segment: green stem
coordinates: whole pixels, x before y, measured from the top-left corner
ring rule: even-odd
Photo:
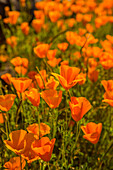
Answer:
[[[21,99],[17,108],[16,115],[16,125],[17,125],[19,113],[19,110],[22,103],[22,101]]]
[[[38,119],[39,131],[39,140],[40,138],[40,118],[38,108],[37,106]]]
[[[36,67],[36,68],[43,82],[44,88],[45,90],[46,88],[45,83],[43,78],[42,75],[41,75],[39,70],[37,66]]]

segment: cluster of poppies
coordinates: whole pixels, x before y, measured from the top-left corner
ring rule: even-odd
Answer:
[[[28,18],[31,18],[26,10],[26,0],[20,0],[21,12],[15,11],[10,11],[8,7],[5,7],[6,18],[0,20],[3,29],[6,34],[6,44],[7,50],[1,47],[0,62],[4,63],[8,62],[14,74],[6,73],[1,75],[1,81],[6,83],[4,95],[2,92],[2,87],[0,91],[0,121],[3,125],[5,130],[3,131],[6,136],[3,141],[6,147],[19,156],[12,158],[4,164],[4,167],[11,170],[24,168],[26,164],[26,159],[28,164],[40,159],[46,162],[50,161],[55,143],[57,143],[57,130],[55,129],[59,120],[58,113],[62,114],[65,112],[66,118],[63,114],[62,117],[66,122],[63,130],[67,132],[72,119],[77,126],[75,129],[77,130],[79,121],[80,128],[84,133],[83,138],[94,144],[98,144],[102,129],[102,123],[97,122],[97,123],[86,121],[85,117],[91,110],[93,103],[85,95],[76,95],[75,92],[76,87],[80,87],[90,81],[91,87],[101,79],[101,82],[105,89],[104,98],[102,101],[107,103],[113,107],[113,80],[104,80],[100,73],[100,69],[107,71],[113,68],[113,36],[107,33],[101,41],[96,34],[102,27],[113,23],[113,0],[103,0],[100,4],[95,0],[75,0],[62,0],[64,1],[57,0],[53,1],[49,0],[40,1],[35,4],[36,10],[34,10],[34,18],[29,23]],[[31,125],[28,121],[29,126],[25,129],[20,126],[18,121],[20,108],[24,104],[37,110],[38,118],[38,123],[33,121]],[[48,118],[51,111],[52,111],[53,118],[47,119],[51,122],[56,121],[49,127],[40,117],[40,115],[45,113],[39,111],[41,107],[46,107],[48,111]],[[11,132],[8,128],[9,115],[8,114],[11,108],[14,113],[14,120],[16,117],[16,122],[14,121],[16,130]],[[16,112],[12,105],[17,105]],[[71,129],[73,134],[75,135],[74,129]],[[52,133],[52,137],[48,136]],[[77,138],[80,134],[76,134]],[[3,27],[5,23],[7,26]],[[80,122],[84,119],[83,123]]]

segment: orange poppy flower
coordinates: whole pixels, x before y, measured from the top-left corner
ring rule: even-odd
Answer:
[[[4,140],[4,142],[7,148],[11,150],[17,154],[21,154],[23,152],[24,146],[24,139],[27,133],[26,131],[21,129],[21,130],[12,131],[9,135],[10,139],[11,140]]]
[[[94,46],[92,48],[92,56],[96,58],[99,58],[100,53],[104,50],[98,47]]]
[[[26,68],[28,67],[28,59],[26,58],[17,57],[13,58],[10,62],[16,67],[17,66],[21,66],[21,65]]]
[[[62,91],[59,91],[59,94],[56,90],[50,89],[46,90],[41,92],[41,96],[49,106],[50,108],[54,108],[58,107],[61,102],[62,98]]]
[[[6,62],[8,60],[8,56],[6,55],[0,55],[0,61],[2,62]]]
[[[84,73],[80,72],[82,73],[78,74],[79,75],[75,78],[79,80],[81,79],[82,80],[77,83],[80,85],[81,85],[85,83],[86,79],[86,73]]]
[[[9,23],[15,25],[17,22],[17,20],[20,14],[20,12],[16,11],[9,11],[8,13],[9,19]]]
[[[16,57],[14,58],[10,61],[15,67],[18,66],[22,65],[22,58],[20,57]]]
[[[102,102],[106,102],[107,103],[111,106],[113,107],[113,80],[107,80],[109,81],[103,80],[101,82],[104,87],[106,91],[104,94],[104,100],[102,100]]]
[[[75,44],[76,40],[76,33],[71,31],[67,31],[66,34],[66,38],[68,42],[72,45]]]
[[[47,54],[47,58],[50,60],[54,59],[57,51],[57,49],[53,50],[48,50]]]
[[[46,70],[42,70],[40,71],[41,76],[39,74],[35,75],[35,78],[40,88],[40,89],[44,89],[44,83],[46,83],[47,81],[46,82],[47,74],[46,74]],[[43,77],[43,80],[42,80]],[[43,83],[44,80],[44,83]],[[41,76],[43,76],[41,77]]]
[[[4,123],[6,119],[6,113],[1,113],[0,111],[0,123]]]
[[[11,74],[7,73],[5,75],[4,73],[1,77],[1,79],[3,79],[7,84],[11,84],[11,78],[12,78]]]
[[[40,1],[35,3],[35,7],[38,9],[44,9],[46,2],[47,1]]]
[[[23,170],[26,164],[26,161],[22,158],[20,161],[20,157],[12,157],[14,158],[10,158],[10,160],[4,164],[4,168],[8,170],[17,170],[15,169],[21,170],[21,166]]]
[[[23,142],[24,140],[24,147],[21,154],[22,157],[27,160],[28,163],[31,163],[36,160],[40,159],[39,155],[36,154],[32,148],[32,143],[33,143],[35,139],[34,134],[30,133],[27,133],[25,136]]]
[[[87,25],[86,23],[86,30],[91,33],[95,30],[94,29],[92,25],[88,23]]]
[[[81,120],[84,115],[91,109],[91,104],[90,103],[86,98],[82,97],[77,97],[79,98],[75,97],[71,97],[71,102],[69,102],[70,107],[71,111],[72,118],[76,121],[77,121]]]
[[[96,124],[93,122],[88,123],[86,126],[81,126],[81,128],[85,135],[82,137],[84,138],[91,142],[91,143],[96,144],[99,140],[102,129],[102,123]]]
[[[39,140],[35,140],[32,144],[32,148],[35,153],[44,161],[48,161],[46,162],[50,161],[54,146],[56,138],[55,140],[55,138],[51,139],[51,142],[48,137],[43,137]]]
[[[20,75],[25,75],[27,73],[27,69],[22,66],[17,66],[16,68],[15,66],[15,71]]]
[[[83,14],[79,13],[77,13],[76,17],[76,21],[79,22],[81,22],[83,19]]]
[[[34,15],[36,19],[41,19],[44,24],[45,18],[45,16],[43,11],[41,10],[34,10]]]
[[[69,27],[73,27],[76,22],[77,21],[73,18],[69,18],[71,19],[66,20],[66,24],[67,23]]]
[[[113,58],[111,53],[106,52],[102,52],[99,56],[100,62],[104,69],[109,69],[113,67]]]
[[[60,63],[62,65],[69,65],[69,61],[65,60]]]
[[[109,35],[106,35],[106,38],[111,42],[109,43],[113,44],[113,36]]]
[[[52,23],[53,21],[53,23],[56,22],[61,16],[61,15],[59,11],[50,11],[49,13],[49,17]]]
[[[79,28],[79,35],[81,36],[85,34],[86,33],[86,29],[82,28]]]
[[[14,102],[14,100],[16,96],[17,95],[12,94],[9,94],[5,95],[0,95],[0,110],[8,112],[6,111],[9,111],[12,106]]]
[[[29,89],[31,90],[25,92],[25,94],[29,100],[30,100],[33,105],[34,106],[38,107],[40,103],[40,94],[39,94],[37,89],[33,88]]]
[[[34,124],[28,126],[27,129],[29,133],[33,133],[35,138],[38,139],[39,139],[39,136],[40,134],[40,138],[45,135],[50,133],[50,127],[44,123],[40,123],[40,133],[39,130],[39,124],[34,123]]]
[[[39,19],[33,19],[32,22],[32,27],[35,29],[36,33],[40,32],[43,25],[43,20]]]
[[[21,58],[22,60],[22,66],[26,68],[28,68],[28,63],[29,63],[27,58]]]
[[[28,73],[28,77],[31,79],[32,79],[33,82],[35,79],[35,75],[37,75],[37,72],[35,71],[31,71]]]
[[[76,67],[72,67],[65,65],[61,65],[60,70],[60,75],[55,73],[52,73],[52,75],[54,75],[59,81],[61,85],[62,85],[65,90],[67,90],[74,86],[75,85],[80,81],[82,80],[80,79],[81,80],[77,79],[76,78],[80,71],[80,69]]]
[[[23,78],[12,78],[11,80],[16,90],[21,93],[25,91],[30,85],[32,81],[31,79],[25,78],[21,77]]]
[[[25,7],[26,1],[24,0],[20,0],[20,3],[22,7]]]
[[[60,43],[57,45],[60,50],[64,52],[67,48],[68,47],[68,43],[64,42],[65,43]]]
[[[8,12],[10,11],[10,7],[9,6],[5,6],[4,8],[5,12],[5,16],[8,16]]]
[[[27,22],[23,22],[21,25],[21,29],[24,34],[27,35],[29,34],[29,26]]]
[[[61,60],[61,58],[53,58],[52,60],[48,60],[47,63],[52,67],[54,67],[58,65]]]
[[[17,38],[14,36],[12,36],[6,39],[6,43],[12,47],[13,49],[17,44]]]
[[[46,89],[54,89],[55,90],[59,84],[59,82],[55,80],[53,76],[50,76],[50,78],[45,85],[46,87]]]
[[[98,70],[95,69],[95,67],[89,67],[88,70],[88,77],[92,82],[96,82],[98,80],[98,76],[99,74]]]
[[[34,48],[34,53],[40,58],[45,58],[47,55],[48,49],[49,51],[50,45],[48,44],[39,44],[38,46]]]

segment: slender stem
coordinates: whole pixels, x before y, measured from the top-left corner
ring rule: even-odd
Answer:
[[[44,88],[46,89],[45,83],[43,78],[42,75],[41,75],[39,70],[37,66],[36,67],[36,68],[43,82]]]
[[[16,125],[17,125],[19,113],[19,110],[22,103],[22,101],[21,99],[17,108],[16,115]]]
[[[38,108],[37,106],[38,119],[39,131],[39,140],[40,138],[40,118]]]

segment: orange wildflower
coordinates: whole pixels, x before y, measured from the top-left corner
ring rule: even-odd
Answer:
[[[16,96],[17,95],[11,94],[8,94],[4,95],[0,95],[0,110],[8,112],[6,111],[9,111],[12,106],[14,102],[14,100]]]
[[[109,69],[113,67],[113,57],[111,53],[106,52],[102,52],[99,56],[100,62],[104,69]]]
[[[22,66],[17,66],[16,68],[15,66],[15,70],[18,74],[22,75],[25,75],[27,73],[27,69]]]
[[[34,106],[38,107],[40,103],[40,94],[39,94],[37,89],[33,88],[29,89],[31,90],[25,92],[25,94],[29,100],[30,100],[33,105]]]
[[[79,13],[77,13],[76,17],[76,21],[79,22],[81,22],[83,19],[83,14]]]
[[[26,0],[20,0],[20,3],[22,7],[25,7],[26,2],[24,1]]]
[[[4,140],[4,142],[7,148],[11,150],[17,154],[21,154],[23,152],[24,144],[24,139],[27,133],[26,131],[21,129],[21,130],[12,131],[9,135],[10,139],[11,140]]]
[[[69,61],[65,60],[60,63],[62,65],[69,65]]]
[[[106,38],[111,42],[109,43],[113,44],[113,36],[109,35],[106,35]]]
[[[50,60],[54,59],[57,51],[57,49],[53,50],[48,50],[47,54],[47,58]]]
[[[11,78],[12,78],[11,74],[7,73],[5,75],[4,73],[1,77],[1,79],[3,79],[7,84],[11,84]]]
[[[69,18],[71,19],[66,20],[66,24],[67,23],[69,27],[73,27],[76,22],[77,21],[73,18]]]
[[[61,58],[53,58],[52,60],[48,60],[47,63],[52,67],[56,67],[54,66],[58,65],[61,60]]]
[[[26,68],[28,67],[28,59],[26,58],[17,57],[13,58],[10,62],[16,67],[17,66],[21,66],[21,65]]]
[[[43,24],[45,20],[45,16],[43,11],[41,10],[34,10],[34,15],[36,19],[38,19],[42,20]]]
[[[0,123],[4,123],[6,119],[6,113],[1,113],[0,111]]]
[[[12,36],[6,39],[6,43],[12,47],[13,48],[17,45],[17,41],[16,40],[18,39],[14,36]]]
[[[22,65],[22,58],[20,57],[16,57],[14,58],[10,61],[15,67],[18,66]]]
[[[78,76],[78,75],[80,71],[80,69],[76,67],[71,67],[67,65],[61,65],[60,70],[60,75],[55,73],[52,73],[52,75],[54,75],[59,81],[61,85],[62,85],[65,90],[67,90],[74,86],[75,85],[80,81],[82,80],[80,79],[81,80],[75,78]]]
[[[8,16],[8,12],[10,11],[10,7],[9,6],[5,6],[4,8],[5,12],[5,16]]]
[[[86,33],[86,29],[80,28],[79,29],[79,35],[81,36],[85,34]]]
[[[95,69],[95,67],[89,67],[88,70],[88,77],[92,82],[96,82],[98,80],[98,76],[99,74],[98,70]]]
[[[113,107],[113,80],[107,80],[109,81],[103,80],[101,82],[104,87],[106,92],[104,94],[104,100],[101,101],[104,102],[105,102],[109,104],[109,105]]]
[[[50,10],[49,15],[51,22],[56,22],[61,16],[60,12],[58,11],[51,11]]]
[[[40,123],[40,127],[39,129],[39,124],[34,123],[34,124],[28,126],[27,129],[29,133],[33,133],[35,138],[38,139],[39,139],[39,135],[40,137],[40,138],[45,135],[50,133],[50,127],[44,123]],[[40,128],[40,132],[39,130]]]
[[[31,79],[32,79],[33,82],[35,79],[35,75],[37,75],[37,72],[35,71],[31,71],[28,73],[28,77]]]
[[[86,23],[86,30],[91,33],[95,30],[94,29],[92,25],[88,23],[87,25]]]
[[[32,81],[31,79],[25,78],[21,77],[23,78],[12,78],[11,80],[16,90],[21,93],[25,91],[30,85]]]
[[[86,98],[82,97],[77,97],[79,98],[75,97],[71,97],[71,102],[69,102],[70,107],[71,111],[72,118],[76,121],[77,121],[81,120],[84,115],[91,109],[91,104],[90,103]]]
[[[76,33],[71,31],[67,31],[69,32],[66,32],[66,38],[68,42],[72,45],[75,44],[76,40]]]
[[[68,47],[68,43],[64,42],[65,43],[60,43],[57,45],[60,50],[64,52],[67,48]]]
[[[46,70],[41,70],[40,73],[42,75],[40,76],[39,74],[35,75],[35,78],[39,86],[42,89],[46,88],[44,87],[44,83],[46,83],[47,81],[46,82],[47,74],[46,74]],[[42,78],[43,78],[43,81]],[[42,77],[41,77],[42,76]],[[43,82],[44,81],[44,82]]]
[[[36,33],[40,32],[43,24],[43,20],[39,19],[33,19],[32,22],[32,27],[35,29]]]
[[[2,62],[6,62],[8,58],[8,56],[6,55],[0,55],[0,61]]]
[[[85,83],[86,79],[86,73],[84,73],[80,72],[82,73],[78,74],[79,75],[75,78],[79,80],[81,79],[82,80],[77,83],[80,85],[81,85]]]
[[[47,55],[47,53],[50,47],[49,44],[39,44],[38,46],[34,48],[34,53],[40,58],[45,58]]]
[[[9,11],[8,13],[9,19],[9,23],[15,25],[17,22],[17,20],[20,14],[20,12],[16,11]]]
[[[96,144],[99,140],[102,129],[102,123],[96,124],[93,122],[88,123],[86,126],[81,126],[81,128],[85,135],[82,137],[94,144]]]
[[[27,22],[23,22],[21,25],[21,29],[24,34],[27,35],[28,35],[29,31],[29,26]]]
[[[39,140],[35,140],[32,144],[32,148],[35,153],[44,161],[50,161],[54,146],[56,138],[55,140],[55,138],[51,139],[51,142],[48,137],[43,137]]]
[[[24,147],[21,154],[22,157],[27,160],[28,163],[31,163],[36,160],[40,159],[40,157],[36,154],[32,148],[32,143],[33,143],[35,139],[34,134],[30,133],[27,133],[25,136],[23,142],[24,140]]]
[[[12,157],[14,158],[10,158],[10,160],[4,164],[4,168],[8,170],[17,170],[15,169],[21,170],[21,166],[23,170],[24,166],[25,168],[26,162],[23,158],[20,160],[20,157]]]
[[[46,90],[41,92],[41,96],[49,106],[50,108],[54,108],[58,107],[61,102],[62,98],[62,91],[59,91],[59,94],[56,90],[50,89]]]
[[[50,78],[45,85],[47,89],[54,89],[55,90],[59,84],[59,82],[55,80],[53,76],[50,76]]]

